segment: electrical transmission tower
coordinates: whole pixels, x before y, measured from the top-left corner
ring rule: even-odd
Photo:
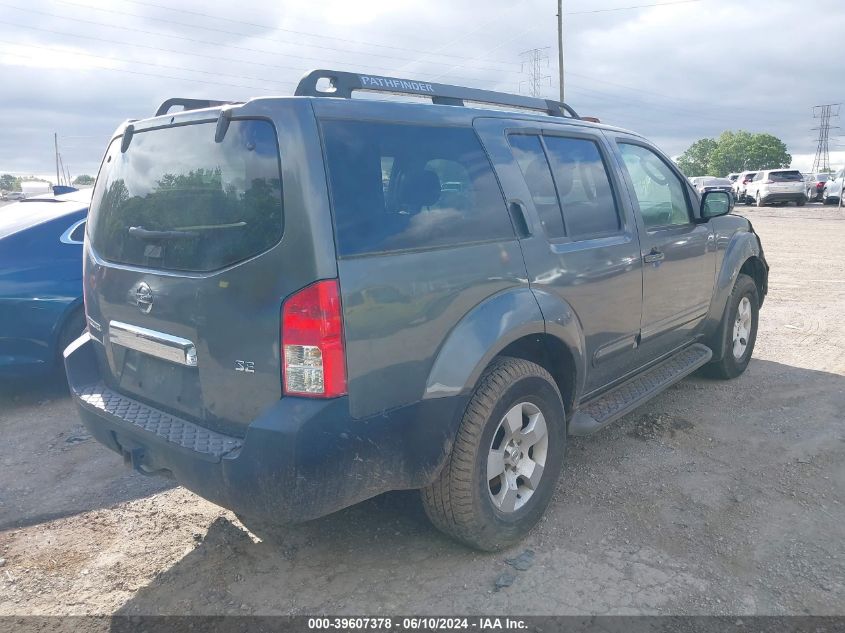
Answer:
[[[830,170],[829,152],[829,135],[830,129],[838,129],[838,126],[831,126],[831,119],[839,118],[839,108],[841,104],[829,104],[817,105],[813,107],[813,118],[819,120],[819,126],[811,129],[819,131],[817,149],[812,169],[812,173],[826,172]]]
[[[551,76],[544,73],[549,66],[548,46],[546,47],[536,48],[525,51],[520,54],[522,58],[522,72],[528,74],[528,79],[524,80],[520,82],[520,91],[522,91],[523,84],[527,84],[528,91],[529,95],[536,97],[542,94],[544,85],[551,86]]]

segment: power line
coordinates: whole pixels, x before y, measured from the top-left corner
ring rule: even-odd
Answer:
[[[841,104],[837,103],[829,104],[817,105],[813,107],[813,118],[820,121],[819,126],[813,129],[819,132],[816,152],[812,169],[812,173],[826,172],[830,171],[829,140],[829,133],[831,128],[836,129],[839,126],[831,126],[830,122],[832,118],[839,118],[839,109]]]
[[[503,15],[523,5],[526,0],[520,0],[507,9],[492,19],[481,23],[468,32],[464,33],[460,36],[440,45],[431,52],[431,54],[437,54],[444,49],[467,38],[471,35],[502,19]],[[402,65],[396,72],[403,70],[414,62]],[[415,61],[418,63],[429,53],[425,53]]]
[[[701,2],[704,0],[674,0],[667,2],[620,7],[588,10],[569,12],[565,12],[565,15],[581,15],[601,13],[632,10],[646,8],[659,7],[677,5]]]
[[[230,30],[206,26],[151,16],[146,16],[135,13],[100,7],[93,6],[68,0],[54,0],[54,2],[112,14],[144,19],[159,22],[166,24],[241,37],[283,45],[302,46],[302,43],[267,38]],[[355,55],[373,55],[373,52],[345,49],[308,42],[307,47]],[[379,58],[401,61],[414,62],[413,58],[379,54]],[[446,61],[433,61],[428,63],[444,65],[450,63]],[[468,59],[462,56],[448,55],[458,59]],[[495,69],[478,67],[479,70],[493,70]]]
[[[536,48],[527,50],[520,53],[523,59],[522,68],[524,73],[527,67],[528,79],[520,82],[520,92],[523,84],[527,84],[529,96],[539,97],[543,92],[542,87],[547,84],[550,85],[550,75],[545,73],[544,69],[549,67],[549,47],[548,47]]]
[[[283,81],[261,77],[250,76],[239,74],[228,74],[217,71],[212,72],[195,69],[149,62],[124,59],[110,56],[106,56],[83,52],[72,51],[65,49],[32,44],[23,44],[0,39],[0,44],[8,44],[14,46],[20,46],[65,54],[82,56],[110,61],[133,64],[137,64],[196,73],[213,76],[252,80],[295,86],[296,82]],[[102,66],[97,69],[105,69]]]
[[[271,55],[283,54],[277,51],[240,46],[233,44],[189,37],[182,35],[152,31],[143,29],[68,16],[23,7],[0,1],[0,6],[4,6],[18,11],[62,19],[95,26],[115,29],[147,35],[175,39],[197,44],[217,47],[221,46],[241,51]],[[324,64],[326,60],[322,58],[312,57],[285,52],[285,56]],[[328,49],[346,55],[350,54],[373,55],[366,52],[358,52],[315,45],[310,45],[316,48]],[[439,61],[427,61],[422,63],[441,66],[449,65],[450,69],[455,68],[466,68],[465,65]],[[518,71],[499,68],[476,67],[480,70],[518,74]],[[251,37],[246,34],[203,27],[195,27],[202,29],[217,31],[240,37]],[[127,15],[131,17],[138,17],[137,15],[108,9],[102,9],[85,5],[81,6],[107,12]],[[158,20],[181,26],[193,26],[180,22],[161,19]],[[390,67],[369,65],[372,68],[390,72]],[[280,42],[263,38],[255,38],[278,44]],[[411,64],[418,61],[407,58],[397,58],[401,60],[408,60]],[[63,3],[75,5],[76,3],[58,0]],[[384,59],[398,59],[380,55]],[[347,60],[339,63],[351,63]]]
[[[186,51],[175,50],[175,49],[117,40],[50,29],[1,20],[0,24],[14,27],[18,29],[24,29],[79,39],[119,45],[123,47],[129,46],[141,49],[175,54],[228,63],[246,64],[252,66],[281,70],[288,70],[296,72],[300,76],[307,71],[309,67],[272,64],[251,60],[245,60],[236,58],[211,55]],[[495,80],[452,75],[457,79],[492,84],[501,83],[501,80]],[[137,63],[133,61],[129,63]]]
[[[147,73],[121,68],[116,68],[100,67],[97,70],[125,73],[142,76],[179,81],[223,86],[253,90],[264,91],[264,87],[234,84],[180,77],[176,77],[152,73]],[[35,57],[28,55],[23,55],[16,53],[7,52],[4,54],[29,60],[35,60]]]
[[[277,31],[318,38],[388,49],[432,55],[461,59],[468,59],[464,56],[437,52],[456,41],[450,42],[432,51],[368,42],[361,40],[331,36],[279,27],[269,27],[265,24],[261,24],[240,20],[234,18],[217,16],[205,12],[193,11],[140,0],[123,0],[128,3],[153,7],[175,12],[223,21],[228,23],[239,24],[246,26],[259,28],[269,31]],[[462,39],[501,18],[501,15],[495,19],[484,23],[477,28],[461,36]],[[489,60],[497,63],[514,64],[503,60]],[[524,0],[518,4],[524,4]],[[511,8],[516,8],[517,4]]]

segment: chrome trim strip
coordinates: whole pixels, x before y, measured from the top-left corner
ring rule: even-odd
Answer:
[[[195,345],[189,340],[149,329],[117,321],[110,321],[109,326],[109,343],[131,349],[175,363],[191,367],[197,367],[197,358]]]
[[[80,245],[84,242],[74,240],[69,237],[79,226],[87,221],[87,218],[83,218],[76,222],[69,227],[60,237],[60,242],[65,244]]]

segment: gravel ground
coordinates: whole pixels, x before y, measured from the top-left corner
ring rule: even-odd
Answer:
[[[845,614],[845,332],[839,320],[845,312],[845,217],[834,208],[811,205],[804,208],[743,209],[761,235],[771,267],[770,294],[763,309],[755,357],[744,376],[729,383],[690,377],[599,435],[572,441],[561,483],[545,519],[518,548],[492,556],[471,552],[443,537],[427,524],[414,493],[393,493],[305,525],[280,530],[274,542],[261,542],[239,524],[233,515],[167,482],[134,474],[83,430],[68,398],[56,384],[2,385],[0,414],[0,614],[303,614],[307,613],[626,614]],[[519,571],[505,561],[532,550]]]

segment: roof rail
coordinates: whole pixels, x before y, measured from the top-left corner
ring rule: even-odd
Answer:
[[[160,116],[168,113],[172,107],[181,106],[186,110],[193,110],[218,106],[237,102],[200,99],[174,97],[168,99],[161,104],[157,110],[154,116]]]
[[[365,91],[430,97],[433,103],[438,104],[463,106],[467,102],[472,102],[512,107],[538,111],[554,116],[580,118],[576,112],[565,103],[539,98],[452,85],[374,75],[320,69],[311,71],[300,80],[294,94],[298,96],[351,98],[354,91]],[[329,84],[328,88],[322,89],[317,85],[319,80],[327,80]]]

